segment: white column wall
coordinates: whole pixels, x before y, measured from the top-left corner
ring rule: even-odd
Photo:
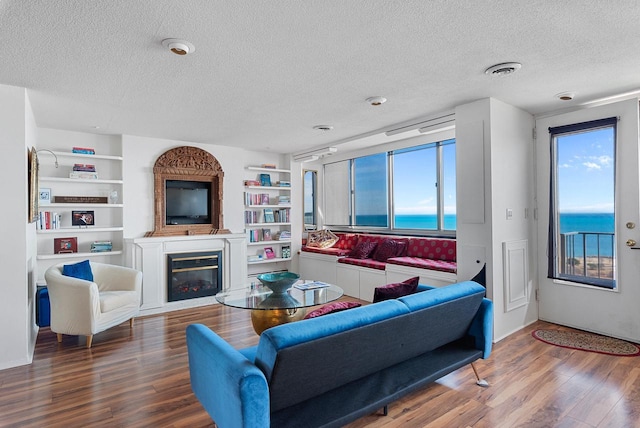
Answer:
[[[499,340],[537,319],[537,303],[534,298],[536,285],[534,264],[535,242],[533,211],[533,144],[532,131],[534,124],[533,117],[528,113],[495,99],[483,99],[456,108],[456,147],[458,171],[457,176],[457,203],[458,280],[468,280],[486,261],[487,267],[487,295],[494,301],[494,339]],[[526,282],[527,304],[507,310],[504,278],[511,273],[505,271],[503,256],[503,242],[527,241],[528,268],[529,276]],[[476,186],[478,182],[484,183],[484,191],[481,196],[466,196],[466,188]],[[507,219],[507,208],[513,213],[511,218]],[[476,158],[480,152],[482,159]]]
[[[27,222],[28,204],[28,156],[28,152],[36,143],[37,130],[25,88],[0,85],[0,144],[3,148],[3,166],[0,170],[0,179],[4,183],[3,192],[4,206],[0,213],[0,226],[4,245],[0,249],[0,270],[4,273],[1,287],[3,297],[0,301],[0,321],[4,327],[0,333],[0,369],[31,363],[37,332],[35,321],[35,279],[34,275],[36,254],[35,233],[35,225]]]

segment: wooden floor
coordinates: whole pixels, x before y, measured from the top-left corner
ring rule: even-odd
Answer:
[[[86,349],[82,338],[65,336],[62,344],[58,344],[53,333],[47,327],[40,330],[33,364],[0,371],[0,427],[208,427],[214,425],[191,391],[184,334],[186,326],[192,323],[203,323],[214,330],[236,347],[255,345],[258,339],[251,327],[248,311],[215,305],[137,319],[132,332],[126,323],[95,336],[92,349]],[[640,357],[615,357],[555,347],[533,339],[530,334],[534,328],[563,328],[539,322],[497,343],[490,358],[477,363],[480,374],[490,382],[490,388],[476,387],[471,367],[460,369],[428,387],[390,405],[388,416],[374,414],[354,422],[348,427],[640,427]]]

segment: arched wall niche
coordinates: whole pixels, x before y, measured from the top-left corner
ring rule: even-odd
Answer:
[[[182,146],[167,151],[158,157],[154,165],[154,230],[144,235],[149,237],[158,236],[168,236],[214,234],[231,233],[224,228],[223,215],[223,181],[224,173],[217,159],[205,150],[189,146]],[[179,188],[181,181],[188,187],[196,187],[208,189],[207,201],[208,211],[208,216],[176,216],[170,211],[175,207],[171,200],[167,203],[167,185]]]

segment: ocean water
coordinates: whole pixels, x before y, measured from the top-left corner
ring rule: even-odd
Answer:
[[[574,239],[575,256],[581,257],[584,249],[587,256],[594,256],[598,255],[612,257],[614,250],[614,242],[613,233],[615,229],[614,213],[562,213],[560,217],[560,233],[569,235],[570,239]],[[428,215],[396,215],[395,220],[395,228],[402,229],[435,230],[437,225],[437,215]],[[357,224],[362,226],[381,227],[387,227],[387,215],[364,215],[357,217]],[[445,215],[445,230],[456,230],[456,214]],[[584,234],[579,232],[589,232]]]
[[[560,216],[560,234],[570,234],[568,239],[574,239],[575,256],[580,257],[586,252],[586,256],[599,256],[611,257],[614,253],[614,241],[615,221],[613,213],[562,213]],[[582,234],[578,232],[591,232]]]

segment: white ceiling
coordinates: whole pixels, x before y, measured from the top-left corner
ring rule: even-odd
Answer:
[[[573,106],[596,99],[640,89],[640,3],[636,0],[326,0],[322,1],[298,0],[0,0],[0,83],[27,87],[38,126],[90,132],[137,135],[233,146],[287,153],[329,144],[450,109],[461,104],[491,96],[535,114]],[[195,53],[180,57],[161,47],[163,38],[183,38],[196,45]],[[520,61],[524,66],[515,74],[500,77],[484,75],[486,67],[506,61]],[[380,107],[370,107],[364,100],[378,94],[390,100]],[[567,91],[576,92],[575,100],[561,103],[553,95]],[[335,126],[331,133],[311,129],[318,124]]]

